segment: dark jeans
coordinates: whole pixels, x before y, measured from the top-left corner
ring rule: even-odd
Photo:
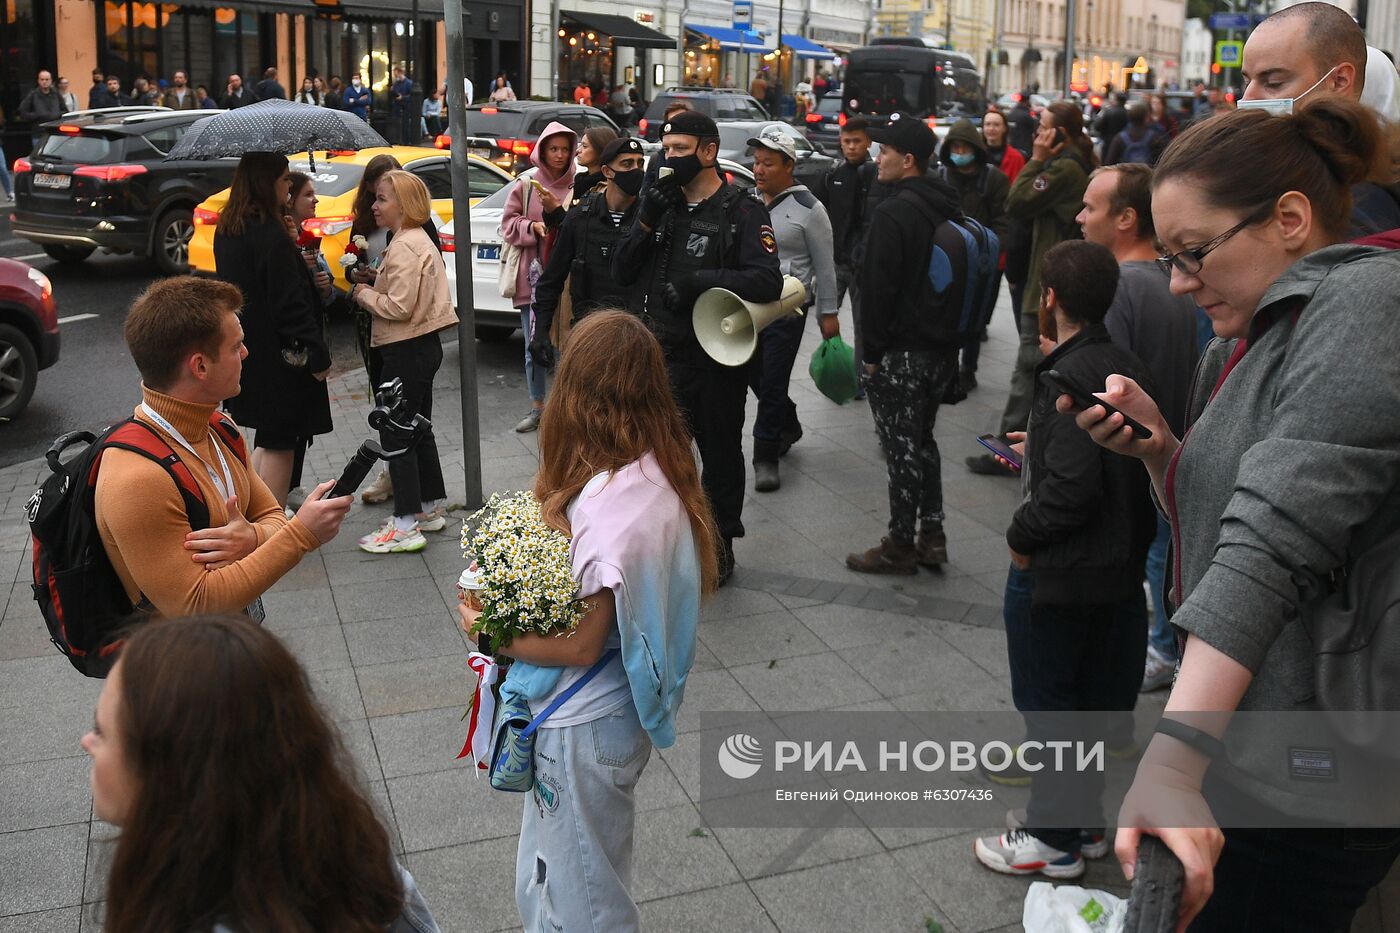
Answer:
[[[381,379],[387,381],[397,377],[403,380],[405,404],[405,421],[420,413],[431,420],[433,379],[442,362],[443,353],[439,334],[431,333],[399,342],[382,345],[378,349],[382,362]],[[388,462],[393,488],[394,515],[399,517],[415,515],[423,510],[423,499],[441,499],[446,497],[443,473],[434,436],[430,430],[409,453]],[[406,445],[381,431],[381,442],[386,450],[401,450]]]
[[[887,456],[890,508],[889,536],[900,543],[914,542],[916,520],[928,527],[941,524],[944,518],[940,451],[933,434],[937,412],[948,383],[956,377],[956,351],[951,348],[943,352],[893,351],[885,353],[878,373],[861,375],[862,384],[867,391],[878,436]]]
[[[1035,717],[1034,712],[1103,711],[1131,711],[1135,708],[1145,660],[1147,634],[1142,596],[1117,603],[1082,605],[1037,605],[1033,603],[1034,573],[1009,568],[1004,601],[1004,615],[1013,699],[1017,709],[1026,715],[1027,737],[1033,740],[1105,741],[1110,747],[1118,744],[1110,735],[1119,719],[1108,716],[1073,735],[1063,731],[1063,722],[1051,726]],[[1080,828],[1102,825],[1101,819],[1086,819],[1083,827],[1040,828],[1055,822],[1041,814],[1098,808],[1103,788],[1102,772],[1058,773],[1048,767],[1034,775],[1026,825],[1037,839],[1062,851],[1078,851]]]
[[[754,462],[776,462],[780,455],[783,434],[800,429],[796,407],[788,393],[791,374],[801,341],[805,317],[786,317],[773,322],[759,333],[757,350],[748,365],[748,384],[759,400],[754,430]]]
[[[702,464],[702,485],[710,501],[720,536],[729,539],[743,536],[742,511],[746,480],[742,449],[742,432],[748,388],[743,368],[724,366],[711,360],[696,348],[689,352],[667,353],[668,372],[676,401],[699,450]]]
[[[981,327],[965,340],[961,348],[961,357],[960,370],[975,373],[978,367],[982,338],[990,321],[994,308],[989,308]],[[996,286],[992,293],[999,295],[1002,278],[1000,270],[997,274]]]
[[[1385,878],[1400,851],[1400,829],[1225,829],[1225,846],[1214,870],[1214,893],[1189,929],[1193,933],[1232,933],[1244,930],[1305,930],[1320,933],[1345,933],[1351,929],[1353,916],[1371,890]],[[1207,774],[1204,794],[1213,805],[1239,793]]]
[[[844,299],[845,294],[849,291],[851,302],[852,328],[853,333],[851,343],[858,372],[863,364],[862,350],[863,346],[860,324],[860,303],[861,293],[859,279],[859,269],[852,265],[844,265],[838,264],[836,268],[837,280],[837,297],[838,307]]]

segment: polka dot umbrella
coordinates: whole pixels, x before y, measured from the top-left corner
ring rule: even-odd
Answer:
[[[279,99],[272,99],[212,115],[196,122],[166,156],[166,160],[208,160],[227,157],[239,157],[248,152],[268,152],[288,154],[318,150],[356,150],[389,145],[387,141],[366,122],[353,113]]]

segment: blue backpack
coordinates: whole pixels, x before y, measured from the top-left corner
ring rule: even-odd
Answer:
[[[990,320],[998,296],[1000,245],[999,237],[988,227],[965,214],[943,220],[935,217],[930,208],[916,197],[900,197],[937,225],[928,268],[928,277],[935,295],[941,299],[953,299],[952,307],[946,307],[947,323],[945,329],[950,340],[959,343],[980,333]]]
[[[1122,154],[1119,159],[1119,164],[1128,163],[1140,163],[1150,165],[1154,164],[1160,148],[1157,144],[1158,137],[1162,134],[1154,127],[1148,127],[1142,138],[1138,140],[1134,140],[1127,129],[1120,132],[1119,137],[1123,144]]]

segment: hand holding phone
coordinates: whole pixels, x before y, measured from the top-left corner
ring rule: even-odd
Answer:
[[[988,433],[977,437],[978,442],[988,449],[997,457],[1006,463],[1013,472],[1019,473],[1022,468],[1022,458],[1014,448],[996,435]]]
[[[1153,432],[1110,403],[1095,396],[1086,390],[1070,377],[1055,370],[1048,370],[1041,373],[1039,378],[1043,384],[1071,398],[1078,410],[1083,411],[1096,406],[1102,407],[1108,415],[1116,413],[1122,416],[1125,425],[1131,429],[1135,439],[1144,440],[1153,438]]]

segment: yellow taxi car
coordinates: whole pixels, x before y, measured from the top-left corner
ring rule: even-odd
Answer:
[[[290,169],[311,174],[318,199],[317,216],[304,224],[305,230],[321,238],[321,247],[338,286],[349,287],[339,260],[349,241],[354,197],[367,163],[377,155],[389,154],[425,182],[432,200],[434,212],[446,222],[453,217],[450,154],[434,148],[406,146],[388,146],[341,153],[315,152],[316,171],[312,173],[306,156],[290,156]],[[215,273],[213,239],[220,212],[227,203],[229,188],[207,197],[194,211],[194,233],[189,245],[189,261],[193,271]],[[486,159],[469,155],[470,200],[473,204],[507,184],[513,177]]]

